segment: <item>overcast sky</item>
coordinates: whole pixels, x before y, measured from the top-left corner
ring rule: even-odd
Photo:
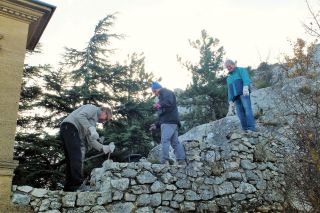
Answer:
[[[57,6],[56,10],[40,40],[43,46],[43,55],[29,58],[27,62],[40,64],[47,63],[57,66],[65,47],[81,49],[86,45],[93,33],[94,28],[98,21],[107,15],[118,12],[113,32],[126,35],[126,39],[113,42],[112,47],[117,48],[113,60],[123,62],[128,54],[135,52],[139,53],[143,52],[146,58],[146,70],[154,73],[158,77],[162,77],[162,85],[169,88],[185,88],[190,80],[190,76],[177,61],[176,56],[180,56],[184,59],[194,61],[198,59],[198,54],[189,46],[188,39],[194,40],[200,38],[201,29],[206,29],[209,35],[220,40],[220,44],[225,47],[226,57],[237,60],[239,66],[250,66],[254,68],[262,61],[267,60],[272,63],[279,61],[279,57],[284,53],[289,53],[291,49],[288,40],[294,40],[299,37],[305,38],[305,31],[302,26],[302,21],[307,21],[309,16],[305,0],[80,0],[43,0],[44,2]],[[315,0],[310,0],[310,4],[317,6],[319,1]]]

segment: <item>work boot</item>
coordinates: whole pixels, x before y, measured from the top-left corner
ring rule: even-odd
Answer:
[[[86,185],[82,185],[75,191],[80,192],[88,192],[93,190],[89,187],[91,186]]]
[[[187,166],[187,164],[185,160],[178,160],[178,166],[184,167],[182,166]]]
[[[161,164],[168,166],[170,165],[169,161],[165,161],[162,163]]]

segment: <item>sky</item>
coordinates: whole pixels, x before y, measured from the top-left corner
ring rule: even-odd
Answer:
[[[205,29],[210,36],[219,39],[220,45],[224,47],[226,53],[225,57],[236,60],[239,66],[250,66],[255,68],[263,61],[274,63],[281,61],[281,55],[290,53],[291,49],[290,42],[299,37],[305,38],[305,31],[301,22],[307,22],[310,17],[305,0],[80,0],[41,0],[57,7],[40,40],[43,50],[41,55],[34,55],[27,58],[26,62],[33,64],[50,64],[57,68],[65,47],[83,49],[93,34],[94,27],[100,20],[109,14],[118,13],[116,21],[112,31],[119,34],[126,34],[125,40],[113,40],[111,47],[117,49],[111,59],[121,63],[126,59],[128,54],[144,52],[146,71],[154,73],[156,77],[162,77],[161,84],[169,89],[180,88],[184,89],[190,81],[191,76],[177,60],[177,55],[183,59],[195,62],[199,59],[199,55],[189,44],[189,40],[195,40],[201,37],[201,30]],[[319,0],[309,0],[311,5],[319,6]]]

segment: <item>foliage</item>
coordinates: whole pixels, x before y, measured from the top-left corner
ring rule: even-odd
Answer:
[[[16,139],[15,155],[15,159],[19,161],[19,166],[15,171],[15,175],[13,181],[15,184],[24,185],[32,185],[33,187],[44,188],[44,187],[49,188],[56,189],[61,179],[64,175],[63,171],[64,165],[64,161],[61,154],[61,148],[59,139],[55,136],[45,135],[43,138],[40,134],[34,133],[29,134],[17,134]]]
[[[22,185],[26,184],[37,187],[47,187],[55,190],[64,176],[64,158],[59,135],[54,133],[58,131],[59,125],[63,118],[83,104],[108,105],[112,107],[114,112],[113,122],[105,123],[99,135],[105,135],[106,143],[115,142],[117,147],[112,157],[115,160],[121,160],[123,155],[134,152],[145,156],[151,147],[151,137],[148,133],[147,127],[153,118],[153,114],[150,94],[147,90],[154,77],[152,73],[147,73],[144,68],[144,55],[132,54],[124,64],[110,62],[110,56],[115,51],[109,48],[112,39],[120,39],[124,37],[109,31],[115,20],[115,15],[109,15],[100,21],[95,28],[93,35],[84,49],[80,50],[70,48],[66,48],[63,61],[59,69],[54,70],[48,66],[30,67],[26,65],[24,82],[21,96],[19,113],[20,117],[19,124],[25,128],[19,128],[16,138],[16,146],[15,155],[20,164],[16,172],[14,184]],[[102,163],[106,156],[87,162],[87,167],[84,173],[89,174],[91,169]],[[33,77],[34,81],[29,83]]]
[[[107,140],[115,142],[117,149],[116,153],[114,154],[114,158],[119,161],[123,161],[125,157],[131,154],[136,154],[138,153],[146,157],[149,151],[153,147],[151,136],[148,132],[149,126],[154,121],[154,111],[152,108],[152,102],[153,100],[149,91],[151,82],[154,77],[153,74],[146,73],[144,69],[144,59],[143,55],[132,54],[128,59],[122,70],[122,75],[119,79],[116,84],[113,85],[114,95],[113,99],[116,104],[114,106],[114,110],[116,113],[117,119],[109,124],[104,131],[105,136]]]
[[[314,59],[316,51],[316,42],[313,42],[309,44],[307,44],[307,42],[300,38],[299,37],[293,45],[293,56],[289,57],[291,56],[286,55],[284,58],[285,62],[282,66],[282,67],[285,72],[287,77],[292,78],[299,76],[304,76],[311,77],[315,74],[312,71],[319,67],[319,62],[316,62]]]
[[[308,0],[305,0],[310,16],[311,14],[311,19],[309,23],[303,23],[304,28],[305,28],[307,33],[312,36],[319,40],[320,37],[320,25],[319,14],[319,10],[317,11],[314,10],[316,9],[313,9],[311,5],[310,5]]]
[[[286,182],[288,183],[286,191],[290,192],[295,191],[299,193],[294,197],[306,206],[312,206],[312,212],[319,212],[320,202],[320,122],[320,90],[318,89],[320,85],[318,85],[313,88],[307,85],[300,87],[297,94],[294,94],[293,97],[282,97],[282,100],[288,108],[288,111],[292,112],[292,120],[288,122],[289,126],[289,131],[286,132],[286,137],[292,142],[299,147],[299,151],[293,156],[286,168]]]
[[[118,64],[113,65],[108,61],[108,57],[112,54],[113,50],[107,49],[112,39],[119,39],[123,36],[109,32],[111,27],[115,19],[115,15],[110,15],[100,20],[95,28],[93,36],[90,39],[86,47],[82,50],[78,50],[71,48],[66,48],[66,52],[63,56],[64,60],[61,64],[61,68],[54,72],[47,73],[44,77],[46,85],[46,95],[40,104],[47,109],[51,111],[50,123],[47,123],[47,126],[55,127],[62,118],[79,106],[86,104],[90,104],[101,105],[102,103],[112,105],[113,90],[112,85],[116,83],[121,73],[122,67]]]
[[[291,160],[289,158],[290,165],[287,166],[286,182],[291,184],[287,184],[287,191],[295,191],[295,197],[306,212],[320,212],[320,138],[320,94],[319,85],[317,82],[315,86],[305,85],[298,89],[298,93],[293,96],[294,100],[282,97],[288,109],[294,110],[294,120],[291,122],[289,134],[287,134],[288,139],[298,145],[300,149]],[[294,48],[294,57],[286,57],[287,64],[285,66],[286,71],[292,68],[297,69],[292,76],[306,75],[304,76],[314,79],[317,68],[319,68],[319,63],[314,59],[317,46],[316,41],[308,45],[303,39],[297,39]],[[317,39],[320,38],[319,12],[314,11],[307,0],[306,1],[307,6],[313,20],[308,24],[304,24],[305,29],[309,34]]]
[[[287,108],[291,113],[291,118],[286,120],[289,125],[289,131],[287,131],[286,136],[288,139],[299,147],[299,151],[293,155],[287,157],[289,164],[287,166],[286,177],[287,187],[286,191],[291,192],[293,191],[297,200],[305,207],[312,207],[304,209],[305,211],[320,212],[320,139],[320,125],[320,94],[319,85],[318,85],[311,87],[307,85],[300,87],[297,92],[292,97],[285,95],[281,98]],[[313,79],[316,77],[317,69],[319,69],[319,62],[315,59],[317,46],[315,41],[309,44],[299,37],[293,45],[293,56],[285,56],[285,62],[282,67],[288,77],[304,76]],[[318,38],[317,33],[320,28],[309,28],[305,25],[307,31]],[[314,23],[318,23],[317,18],[306,1],[310,12],[313,15]]]
[[[56,73],[57,80],[53,81],[48,77],[46,78],[49,88],[51,88],[50,95],[44,102],[45,106],[50,106],[52,111],[56,112],[57,118],[59,120],[76,108],[84,104],[94,104],[96,105],[107,104],[113,108],[114,112],[114,120],[110,123],[106,123],[101,133],[106,137],[106,143],[114,142],[117,148],[113,156],[113,160],[121,160],[124,155],[133,152],[145,155],[151,147],[149,143],[150,139],[145,130],[145,126],[147,121],[152,114],[150,99],[150,93],[146,91],[148,90],[154,74],[147,73],[144,68],[144,56],[135,53],[128,57],[123,66],[119,63],[111,64],[108,59],[113,50],[107,49],[111,39],[119,39],[124,36],[111,33],[109,33],[109,28],[115,19],[115,15],[110,15],[100,21],[96,27],[93,36],[86,47],[80,51],[75,49],[67,48],[65,53],[61,71]],[[59,84],[54,84],[58,79]],[[71,84],[67,82],[74,82]]]
[[[272,65],[271,65],[266,62],[262,62],[255,71],[256,72],[252,72],[253,74],[253,79],[255,79],[254,82],[254,86],[259,89],[264,88],[271,86],[272,72]],[[260,76],[257,76],[258,75]]]
[[[45,133],[43,127],[47,116],[42,116],[39,112],[44,110],[39,105],[44,94],[43,89],[43,83],[40,79],[43,72],[47,72],[51,69],[49,65],[45,65],[33,66],[26,64],[23,70],[23,74],[20,97],[19,108],[19,117],[17,121],[17,130],[15,148],[14,159],[19,161],[19,165],[15,170],[15,175],[13,179],[13,184],[26,185],[31,185],[37,187],[41,187],[56,188],[58,182],[61,178],[63,165],[62,162],[61,148],[56,136],[51,136]],[[38,47],[32,52],[28,52],[28,56],[32,54],[37,54],[42,51]]]
[[[226,94],[227,96],[225,78],[220,75],[223,69],[222,62],[223,62],[224,50],[222,46],[219,46],[219,40],[209,36],[205,30],[202,30],[201,34],[201,38],[195,41],[191,41],[189,42],[192,48],[196,49],[200,55],[199,62],[194,64],[189,61],[183,62],[181,58],[177,58],[182,64],[192,75],[192,82],[188,85],[186,89],[178,98],[180,102],[179,105],[188,109],[189,113],[182,116],[182,120],[185,121],[184,125],[186,129],[188,129],[194,126],[218,119],[225,115],[227,107]]]

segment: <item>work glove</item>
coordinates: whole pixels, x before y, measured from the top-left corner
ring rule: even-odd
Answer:
[[[151,124],[149,130],[150,131],[156,130],[156,124]]]
[[[249,86],[243,86],[243,96],[249,96]]]
[[[99,143],[103,144],[105,139],[104,135],[103,137],[102,135],[98,140]]]
[[[102,147],[104,154],[113,153],[115,148],[115,146],[113,142],[108,145],[103,145],[103,149]]]
[[[116,146],[115,145],[112,141],[109,145],[109,146],[111,153],[113,153],[115,149]]]
[[[90,133],[89,139],[92,141],[95,141],[99,139],[99,134],[97,132],[95,127],[93,126],[89,127],[88,129]]]
[[[159,102],[156,103],[152,106],[158,110],[161,106]]]
[[[229,104],[228,112],[226,116],[229,117],[227,116],[231,116],[235,115],[234,108],[235,107],[234,102],[230,101]]]

